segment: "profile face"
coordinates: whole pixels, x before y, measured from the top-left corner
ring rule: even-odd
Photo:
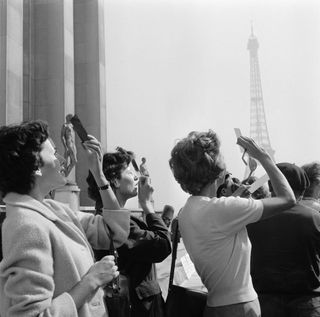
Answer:
[[[131,198],[136,196],[138,193],[138,183],[139,179],[130,167],[128,165],[121,173],[121,178],[117,180],[118,184],[117,191],[118,189],[119,194],[127,198]]]
[[[64,160],[57,152],[53,142],[48,138],[41,146],[41,150],[39,154],[42,162],[42,166],[40,167],[41,175],[41,182],[49,191],[57,188],[62,186],[66,184],[66,179],[63,174],[63,169],[62,164]]]

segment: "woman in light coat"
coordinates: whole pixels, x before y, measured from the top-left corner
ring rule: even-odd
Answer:
[[[103,174],[101,160],[102,156],[100,144],[93,136],[82,144],[88,160],[88,165],[99,187],[103,204],[112,205],[113,209],[96,216],[80,212],[75,213],[67,205],[45,198],[50,191],[65,184],[66,180],[62,173],[61,158],[57,153],[53,143],[48,134],[47,125],[40,121],[35,121],[13,126],[0,127],[0,190],[3,194],[7,215],[2,227],[3,260],[0,264],[0,313],[1,317],[12,316],[31,317],[35,316],[78,317],[98,317],[107,316],[103,301],[103,293],[101,288],[118,275],[113,256],[107,256],[95,263],[91,246],[95,248],[108,248],[110,244],[108,226],[112,230],[116,246],[120,246],[128,238],[129,228],[129,212],[120,209],[119,205]]]

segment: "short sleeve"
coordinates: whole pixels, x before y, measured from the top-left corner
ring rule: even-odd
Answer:
[[[228,234],[232,234],[238,232],[243,229],[247,225],[257,221],[261,218],[263,210],[263,205],[261,200],[248,199],[244,198],[236,197],[220,197],[212,200],[208,207],[211,209],[212,215],[214,218],[214,224],[219,231]]]

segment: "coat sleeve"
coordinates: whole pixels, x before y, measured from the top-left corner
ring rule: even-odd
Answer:
[[[163,222],[160,216],[156,214],[148,214],[146,217],[147,229],[143,229],[138,226],[135,222],[131,222],[130,234],[129,238],[128,247],[128,251],[131,257],[138,261],[146,261],[154,263],[160,262],[164,260],[171,252],[170,234],[167,228]]]
[[[81,225],[84,230],[88,240],[94,249],[109,249],[110,245],[110,235],[108,227],[113,232],[113,239],[115,247],[120,247],[127,239],[129,235],[130,225],[130,212],[127,210],[104,210],[102,215],[94,215],[90,213],[80,212],[78,214],[78,218],[80,219]]]
[[[49,235],[45,228],[41,228],[29,223],[20,226],[16,226],[16,230],[10,227],[3,227],[3,236],[6,236],[4,248],[4,258],[0,265],[1,298],[0,300],[2,308],[0,310],[4,313],[3,317],[77,317],[78,315],[75,304],[72,298],[68,293],[64,293],[54,298],[54,285],[53,276],[54,274],[52,248]],[[5,308],[5,313],[1,310]]]

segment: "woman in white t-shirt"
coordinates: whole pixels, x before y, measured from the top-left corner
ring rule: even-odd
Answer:
[[[225,163],[220,151],[220,140],[214,131],[210,130],[206,132],[191,132],[188,136],[177,143],[172,151],[169,163],[175,178],[183,190],[191,195],[179,215],[179,225],[182,237],[187,250],[195,265],[196,269],[208,291],[207,306],[204,313],[205,317],[228,317],[232,316],[255,317],[260,316],[260,308],[256,293],[253,288],[250,273],[250,263],[251,245],[247,235],[246,225],[277,214],[289,208],[295,204],[295,197],[286,179],[272,160],[267,152],[258,146],[252,139],[242,136],[238,138],[237,143],[245,149],[249,155],[259,161],[268,174],[273,187],[276,191],[277,197],[256,200],[237,197],[216,197],[216,191],[223,181],[225,170]]]

